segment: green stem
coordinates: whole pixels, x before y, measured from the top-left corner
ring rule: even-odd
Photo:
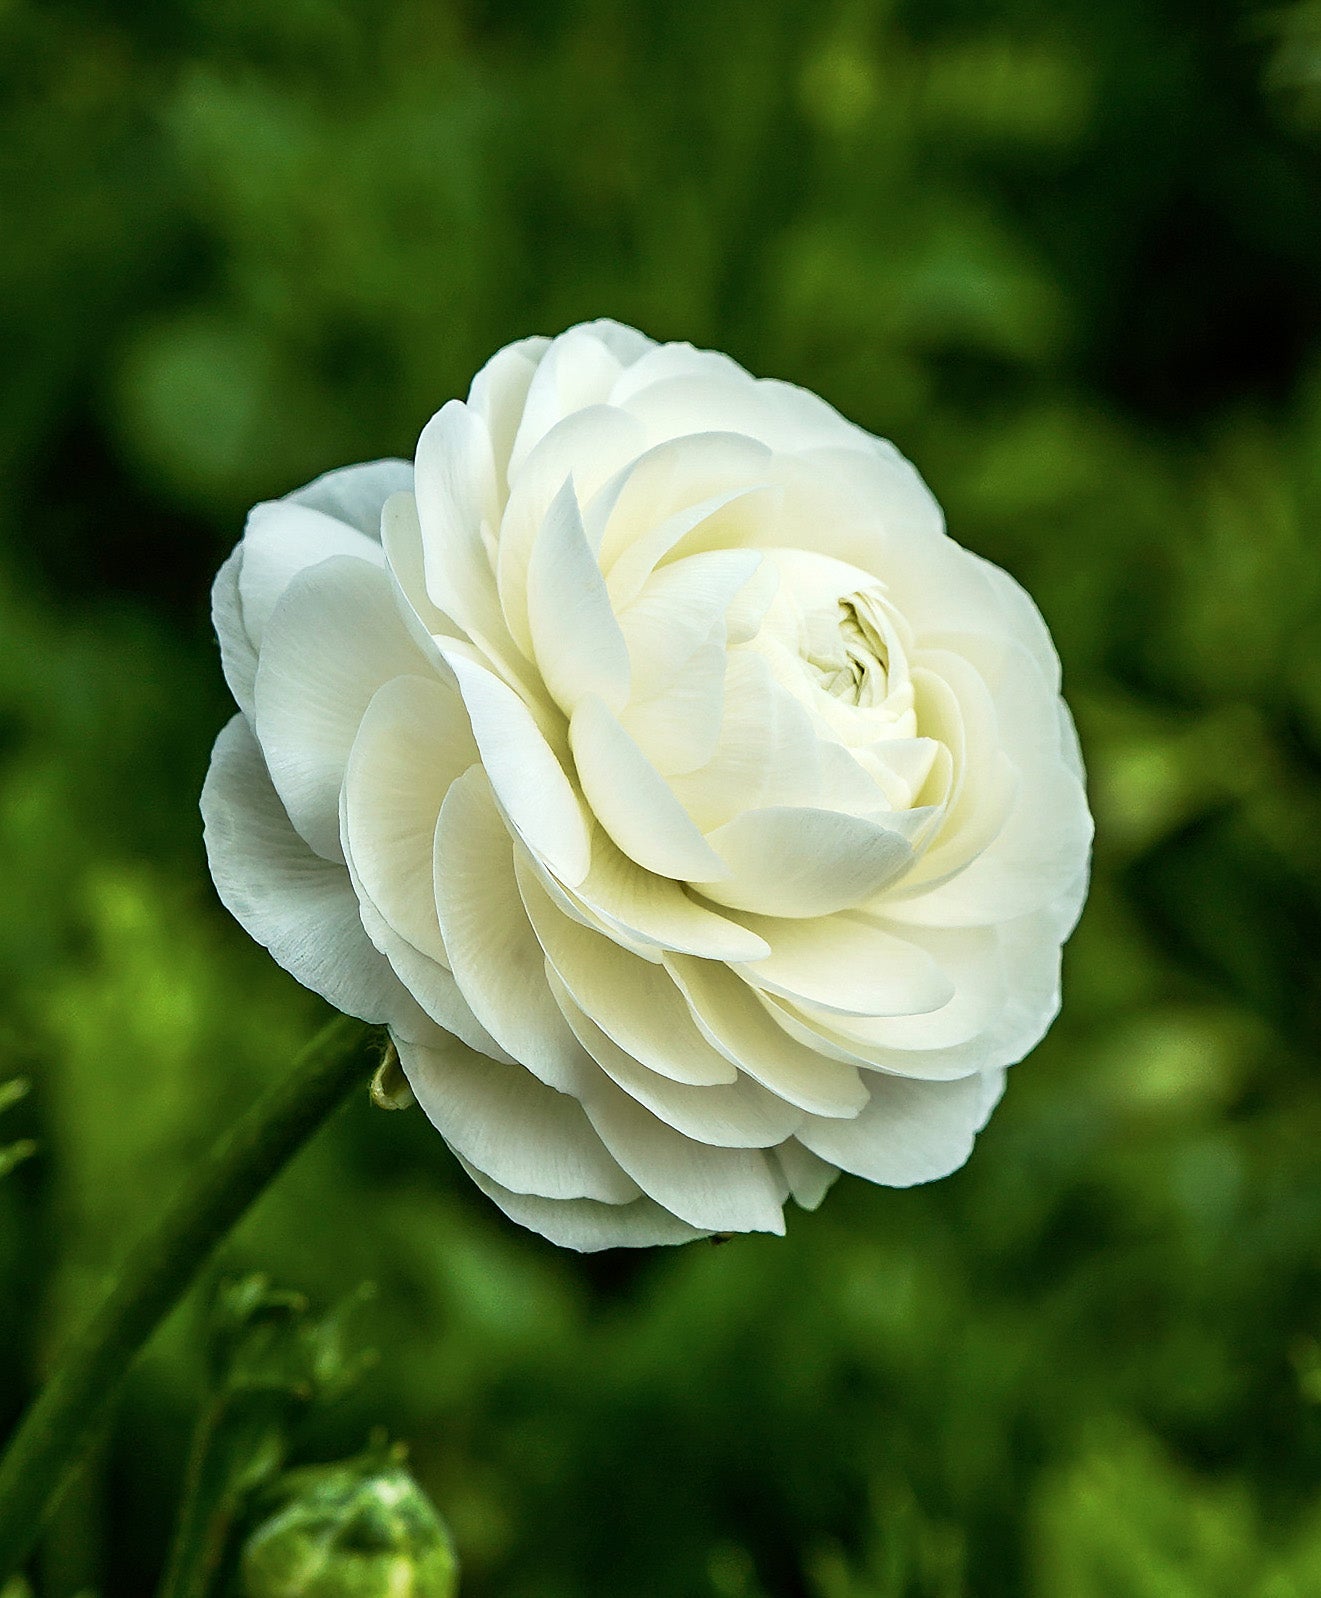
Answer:
[[[142,1239],[117,1274],[115,1284],[84,1330],[68,1343],[58,1367],[26,1415],[0,1463],[0,1587],[16,1573],[36,1543],[43,1524],[94,1439],[98,1425],[141,1348],[201,1271],[213,1252],[251,1204],[356,1085],[366,1086],[370,1064],[365,1045],[371,1034],[361,1024],[341,1017],[328,1024],[301,1054],[290,1071],[261,1098],[215,1148],[151,1233]]]
[[[284,1440],[278,1420],[258,1406],[257,1414],[231,1415],[232,1394],[214,1397],[206,1407],[195,1431],[175,1541],[157,1598],[207,1598],[219,1574],[232,1526],[252,1488],[278,1469],[283,1457]]]

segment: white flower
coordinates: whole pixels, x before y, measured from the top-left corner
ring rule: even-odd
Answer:
[[[1039,1041],[1058,1008],[1059,953],[1085,896],[1091,825],[1056,656],[1038,610],[1009,576],[946,538],[938,506],[908,462],[805,390],[753,378],[729,359],[602,322],[504,348],[423,430],[414,460],[348,468],[254,511],[214,590],[225,673],[242,711],[219,736],[202,801],[211,869],[223,902],[284,967],[345,1012],[389,1025],[418,1101],[478,1185],[515,1220],[575,1249],[678,1241],[717,1232],[782,1231],[785,1198],[814,1208],[840,1169],[895,1187],[942,1177],[963,1163],[1013,1064]]]

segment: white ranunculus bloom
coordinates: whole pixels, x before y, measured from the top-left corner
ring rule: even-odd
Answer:
[[[414,460],[349,467],[255,511],[215,586],[215,623],[239,713],[219,736],[202,801],[211,869],[225,905],[288,971],[344,1011],[389,1026],[419,1103],[479,1186],[517,1222],[578,1250],[782,1228],[785,1199],[815,1207],[840,1169],[895,1187],[942,1177],[962,1164],[1003,1087],[1004,1069],[1037,1044],[1057,1010],[1060,952],[1085,896],[1091,828],[1076,742],[1045,623],[1013,579],[947,538],[936,502],[906,460],[805,390],[751,377],[730,359],[600,322],[506,347],[423,429]]]

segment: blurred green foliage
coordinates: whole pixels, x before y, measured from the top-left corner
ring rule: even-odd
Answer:
[[[228,1254],[333,1303],[370,1278],[381,1290],[363,1318],[382,1363],[312,1428],[309,1459],[349,1456],[379,1422],[410,1442],[415,1473],[455,1528],[467,1598],[1005,1598],[1308,1598],[1321,1593],[1321,1081],[1321,297],[1321,39],[1314,0],[1259,11],[1227,0],[555,0],[5,0],[0,6],[0,933],[0,1082],[30,1078],[34,1092],[4,1109],[3,1144],[38,1148],[0,1182],[0,1413],[12,1417],[127,1241],[205,1142],[316,1024],[316,1004],[243,939],[209,892],[195,806],[211,738],[229,712],[206,625],[206,587],[250,504],[338,463],[410,450],[421,423],[507,339],[607,313],[813,387],[917,460],[961,540],[1013,570],[1055,630],[1088,758],[1099,828],[1094,896],[1067,958],[1065,1015],[1012,1087],[966,1170],[934,1189],[890,1194],[847,1180],[787,1237],[584,1262],[512,1229],[469,1187],[418,1114],[350,1107],[258,1206]],[[161,1570],[204,1372],[198,1301],[157,1341],[35,1572],[40,1598],[138,1598]]]

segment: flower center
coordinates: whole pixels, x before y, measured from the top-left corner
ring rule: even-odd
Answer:
[[[834,697],[855,706],[869,709],[883,702],[889,691],[889,650],[877,627],[866,596],[860,593],[838,600],[836,615],[818,613],[808,619],[804,661],[818,676],[821,687]]]

